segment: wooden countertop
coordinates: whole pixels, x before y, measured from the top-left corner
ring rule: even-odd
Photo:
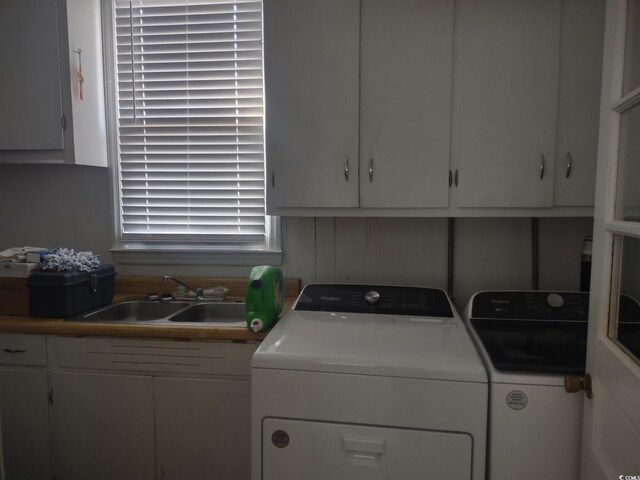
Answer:
[[[89,336],[100,336],[202,340],[206,339],[217,340],[227,340],[243,342],[250,341],[261,341],[268,332],[253,333],[250,329],[243,327],[223,327],[212,325],[190,325],[180,324],[174,325],[137,323],[133,324],[98,322],[75,322],[52,318],[41,318],[13,315],[0,315],[0,332],[51,334]],[[140,295],[153,291],[163,291],[149,289],[151,282],[144,277],[116,277],[116,291],[113,302],[136,295]],[[285,297],[282,315],[288,311],[300,290],[300,279],[285,279]],[[229,286],[229,279],[207,279],[203,288],[219,285]],[[237,299],[241,290],[230,287],[230,296]],[[188,284],[193,279],[193,285],[202,286],[201,278],[191,279],[185,278]],[[247,280],[233,279],[239,284]],[[154,277],[153,282],[158,282]]]
[[[131,337],[144,338],[187,339],[211,339],[241,341],[260,341],[265,337],[267,332],[254,333],[247,328],[235,327],[199,326],[185,325],[132,324],[87,322],[72,322],[61,319],[48,319],[2,315],[0,315],[0,332],[51,334],[93,336]]]

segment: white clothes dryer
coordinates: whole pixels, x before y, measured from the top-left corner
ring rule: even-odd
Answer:
[[[389,480],[482,480],[485,476],[485,464],[488,394],[487,373],[463,323],[444,292],[438,289],[371,285],[313,284],[304,288],[291,311],[272,329],[253,356],[252,365],[252,480]]]

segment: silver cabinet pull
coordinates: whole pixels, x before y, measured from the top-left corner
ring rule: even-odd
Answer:
[[[372,182],[373,180],[373,160],[374,159],[370,158],[369,169],[369,181]]]
[[[345,181],[347,181],[348,183],[349,177],[349,160],[347,156],[344,161],[344,173]]]
[[[572,166],[572,157],[570,152],[567,152],[566,157],[567,162],[566,169],[566,178],[569,178],[571,172]]]
[[[540,166],[540,179],[543,179],[545,171],[545,159],[544,155],[541,155]]]

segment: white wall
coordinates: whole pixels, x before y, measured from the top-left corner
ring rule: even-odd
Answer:
[[[284,258],[281,267],[286,276],[302,278],[303,282],[374,282],[447,288],[447,220],[439,218],[286,218],[282,221]],[[33,245],[49,247],[63,246],[100,254],[104,263],[114,263],[110,253],[111,227],[109,172],[102,168],[67,166],[0,165],[0,249],[16,246]],[[484,289],[531,289],[532,268],[531,255],[531,222],[529,218],[455,219],[454,294],[457,306],[463,308],[472,292]],[[592,220],[585,218],[544,218],[539,220],[539,288],[555,290],[576,290],[579,286],[580,251],[583,237],[592,233]],[[251,267],[172,266],[156,265],[147,266],[115,265],[119,274],[162,275],[247,276]]]

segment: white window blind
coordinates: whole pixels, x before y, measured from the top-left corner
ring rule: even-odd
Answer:
[[[117,96],[121,230],[122,240],[233,243],[264,243],[266,237],[264,186],[262,40],[262,6],[260,1],[230,0],[205,3],[180,0],[172,2],[166,0],[126,2],[116,0],[114,29]]]

